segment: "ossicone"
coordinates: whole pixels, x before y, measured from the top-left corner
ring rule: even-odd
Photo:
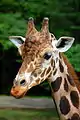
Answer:
[[[34,20],[31,16],[28,21],[27,32],[26,37],[31,35],[37,32],[37,31],[34,24]]]

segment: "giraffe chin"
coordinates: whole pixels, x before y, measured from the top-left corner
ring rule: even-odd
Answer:
[[[24,93],[22,95],[18,96],[11,95],[17,99],[23,98],[25,96],[26,92]]]
[[[20,99],[20,98],[24,97],[27,91],[26,89],[22,89],[22,87],[20,90],[20,87],[13,88],[12,86],[11,92],[10,92],[12,96],[16,98],[16,99]]]

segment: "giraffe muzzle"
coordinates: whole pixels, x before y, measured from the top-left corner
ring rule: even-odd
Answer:
[[[18,99],[24,97],[25,93],[26,95],[27,89],[28,88],[21,86],[15,86],[14,88],[14,85],[11,89],[11,92],[10,92],[12,96]]]

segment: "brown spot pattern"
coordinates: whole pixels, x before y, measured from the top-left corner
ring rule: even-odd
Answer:
[[[32,62],[27,70],[27,72],[31,72],[34,68]]]
[[[60,72],[64,73],[62,72],[64,72],[64,68],[60,60],[59,59],[59,64]]]
[[[35,72],[33,73],[34,77],[37,77],[37,73]]]
[[[50,83],[52,84],[51,85],[54,92],[57,92],[59,89],[62,81],[62,77],[57,77],[55,81]]]
[[[58,59],[57,57],[56,60],[56,64],[58,60]]]
[[[51,63],[52,68],[53,66],[53,71],[55,67],[55,62],[52,58]]]
[[[74,116],[71,117],[71,120],[80,120],[80,118],[78,114],[76,113],[72,115]]]
[[[59,53],[59,57],[61,60],[62,56],[61,58],[61,53]]]
[[[67,74],[67,78],[70,84],[70,85],[75,86],[75,84],[71,77]]]
[[[77,92],[75,91],[71,91],[70,96],[73,106],[77,108],[78,110],[79,106],[79,97]]]
[[[49,67],[46,72],[46,76],[51,70],[51,67]]]
[[[40,79],[39,77],[36,81],[37,84],[39,84]]]
[[[46,69],[42,72],[41,77],[43,77],[44,76]]]
[[[50,72],[48,76],[48,78],[51,77],[52,72]]]
[[[67,57],[62,53],[61,54],[61,55],[64,61],[68,68],[68,72],[70,76],[71,76],[75,83],[80,93],[80,82],[78,76],[76,74],[74,69],[70,63]]]
[[[66,78],[64,78],[64,89],[67,93],[68,91],[69,87],[68,89],[68,84]]]
[[[53,75],[55,75],[57,71],[57,69],[55,69],[55,72],[54,70]]]
[[[64,96],[62,96],[60,101],[60,105],[59,105],[61,113],[65,115],[67,115],[69,113],[70,109],[70,105],[68,99]]]
[[[54,62],[52,58],[51,61],[51,66],[54,66]]]

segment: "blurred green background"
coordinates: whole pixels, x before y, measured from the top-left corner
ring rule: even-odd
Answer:
[[[6,109],[4,110],[0,110],[0,120],[59,120],[58,116],[55,110],[53,109],[46,109],[48,110],[44,109],[29,109],[23,110],[25,109],[19,110],[10,109]],[[4,115],[5,113],[5,117]]]
[[[12,35],[20,35],[25,36],[25,35],[27,28],[27,22],[29,17],[33,17],[35,19],[35,23],[38,30],[40,30],[41,24],[42,21],[44,17],[49,17],[50,21],[49,20],[50,26],[50,32],[54,33],[57,39],[62,36],[71,36],[75,37],[75,42],[73,46],[66,54],[75,69],[75,71],[80,72],[80,0],[66,0],[68,1],[62,0],[0,0],[0,94],[5,94],[9,95],[11,86],[12,86],[13,80],[15,77],[21,64],[21,58],[18,53],[17,48],[9,41],[8,37]],[[28,92],[28,95],[50,95],[50,91],[47,83],[45,82],[39,86],[37,86],[32,89]],[[38,92],[36,94],[35,90],[39,91],[42,90],[42,92]]]

